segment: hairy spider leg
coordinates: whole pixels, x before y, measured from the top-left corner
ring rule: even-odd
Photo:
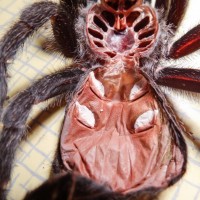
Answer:
[[[54,74],[46,76],[40,80],[35,83],[26,90],[20,93],[11,103],[8,107],[3,118],[3,125],[4,123],[3,129],[0,135],[0,178],[0,200],[5,200],[6,186],[10,178],[11,171],[15,152],[21,140],[25,137],[27,133],[26,128],[26,122],[29,114],[33,105],[46,100],[55,96],[74,90],[76,86],[79,81],[83,71],[77,68],[73,68],[75,69],[70,69],[58,72]]]
[[[200,92],[200,77],[199,79],[200,74],[200,70],[196,69],[188,69],[190,68],[183,69],[179,69],[171,67],[165,67],[161,68],[158,68],[155,73],[155,80],[158,84],[175,88],[195,92]],[[175,42],[173,44],[167,56],[170,59],[177,59],[190,54],[194,52],[200,48],[200,25],[198,25],[192,29]],[[156,7],[159,8],[163,7],[167,10],[169,9],[167,20],[167,24],[173,24],[174,27],[178,27],[182,19],[186,9],[188,2],[188,0],[181,1],[183,0],[178,1],[172,0],[170,9],[166,6],[169,5],[169,0],[164,1],[160,0],[156,0]]]
[[[107,189],[103,186],[96,184],[92,181],[86,178],[81,176],[74,173],[68,173],[63,175],[62,175],[55,178],[47,181],[35,190],[29,193],[25,196],[24,200],[46,200],[44,199],[52,200],[56,199],[60,200],[64,199],[68,199],[91,200],[122,200],[121,195],[118,194],[111,191]]]
[[[163,85],[174,88],[200,93],[200,70],[196,69],[186,68],[164,67],[166,68],[162,68],[156,72],[156,82],[161,85]]]
[[[57,199],[61,200],[66,199],[91,200],[132,200],[130,199],[138,200],[145,199],[145,200],[152,199],[150,200],[156,199],[158,192],[155,188],[153,188],[147,189],[142,191],[144,192],[136,192],[133,194],[128,194],[123,196],[119,193],[113,192],[107,189],[103,186],[95,183],[85,177],[83,177],[74,173],[68,173],[57,177],[53,179],[48,180],[36,189],[25,196],[24,200],[42,200],[46,199],[51,200]]]
[[[182,20],[184,15],[189,1],[187,0],[156,0],[155,7],[159,9],[164,9],[163,12],[164,16],[162,17],[166,18],[167,24],[168,24],[172,25],[172,29],[175,31],[176,31],[180,24]]]
[[[5,101],[7,93],[7,83],[6,79],[7,73],[7,68],[10,62],[15,56],[18,51],[24,44],[27,38],[29,37],[38,29],[43,25],[53,16],[57,13],[57,4],[52,2],[48,2],[44,2],[34,3],[23,11],[19,19],[10,29],[1,40],[0,43],[0,117],[1,115],[4,101]]]
[[[179,89],[195,92],[200,92],[200,70],[198,69],[186,68],[179,68],[179,69],[171,67],[161,67],[163,68],[158,68],[155,73],[155,78],[157,83],[161,85],[167,86]],[[189,31],[173,44],[169,52],[168,58],[175,59],[175,60],[182,57],[190,54],[194,52],[195,51],[200,49],[200,25],[198,25]]]
[[[58,12],[56,16],[54,17],[52,21],[53,29],[54,36],[62,53],[67,57],[72,57],[77,55],[77,50],[76,52],[78,38],[75,26],[75,24],[79,14],[79,8],[87,6],[87,1],[85,0],[75,0],[71,1],[67,0],[61,0],[58,8]]]
[[[173,29],[176,31],[180,24],[184,16],[189,0],[171,0],[171,2],[169,8],[169,12],[167,18],[167,24],[171,24]]]
[[[163,9],[163,14],[164,16],[162,17],[166,18],[168,13],[169,6],[170,0],[156,0],[155,7],[155,8],[159,9]]]
[[[189,31],[173,44],[169,52],[169,53],[168,57],[173,59],[177,59],[190,54],[199,49],[200,49],[200,25],[197,25]]]

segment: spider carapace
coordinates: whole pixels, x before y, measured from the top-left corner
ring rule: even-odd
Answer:
[[[110,1],[102,0],[100,4],[94,4],[88,12],[86,20],[86,31],[87,39],[91,49],[104,60],[103,64],[97,67],[94,71],[90,72],[88,77],[83,85],[78,91],[67,113],[61,138],[61,149],[62,159],[67,170],[75,171],[88,178],[93,180],[98,183],[105,185],[115,191],[122,193],[134,192],[146,188],[164,188],[182,174],[185,166],[184,157],[176,143],[171,136],[173,131],[169,127],[169,122],[162,110],[147,80],[140,71],[140,58],[153,51],[156,41],[159,27],[156,14],[148,5],[144,5],[142,0],[130,1]]]

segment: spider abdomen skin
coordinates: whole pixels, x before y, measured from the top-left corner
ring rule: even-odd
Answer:
[[[125,194],[131,192],[136,192],[144,189],[153,187],[158,189],[167,187],[171,181],[178,177],[182,172],[185,166],[184,157],[179,148],[175,143],[172,136],[172,132],[168,125],[168,121],[164,113],[160,110],[159,105],[151,88],[147,81],[136,69],[129,68],[119,64],[101,67],[90,73],[82,88],[78,91],[69,107],[64,124],[61,139],[61,152],[62,158],[66,171],[71,171],[76,172],[100,184],[105,185],[113,191]]]

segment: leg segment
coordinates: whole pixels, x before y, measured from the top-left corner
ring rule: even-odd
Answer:
[[[85,0],[61,0],[60,5],[58,11],[58,15],[52,20],[54,35],[57,42],[63,54],[67,57],[72,57],[77,55],[77,45],[78,47],[77,40],[77,34],[75,26],[75,24],[79,14],[79,8],[85,6],[87,1]]]
[[[0,178],[0,200],[4,199],[4,191],[8,181],[9,181],[13,161],[15,152],[20,142],[26,134],[26,121],[29,114],[33,105],[55,96],[68,92],[73,91],[77,84],[80,79],[80,76],[84,73],[79,69],[70,69],[51,75],[47,76],[34,84],[29,88],[19,94],[13,102],[9,105],[3,118],[3,124],[4,124],[2,132],[0,135]]]
[[[166,67],[158,70],[155,75],[155,79],[156,83],[162,85],[174,88],[190,91],[195,92],[200,92],[200,70],[196,69],[182,68],[174,68]]]
[[[159,9],[163,9],[164,10],[163,17],[166,18],[167,22],[167,24],[171,24],[173,29],[176,30],[178,27],[185,13],[186,8],[188,3],[188,0],[156,0],[155,7]]]
[[[192,53],[197,50],[200,49],[200,25],[198,25],[192,29],[183,36],[177,41],[173,44],[170,50],[168,57],[170,58],[177,59],[181,57],[185,56]]]
[[[169,11],[167,19],[167,24],[171,24],[173,29],[176,30],[177,30],[177,29],[181,22],[184,16],[189,0],[171,0],[171,5],[170,3]]]
[[[164,17],[163,15],[164,19],[167,15],[169,7],[169,4],[170,0],[156,0],[155,7],[159,9],[163,9],[164,14],[163,12]]]
[[[90,200],[120,200],[117,196],[117,195],[108,190],[102,186],[98,185],[91,181],[86,178],[73,174],[66,174],[66,175],[51,179],[46,182],[41,186],[34,191],[26,195],[25,199],[23,200],[42,200],[46,199],[50,200],[57,199],[61,200],[61,199],[65,200],[69,199]]]
[[[1,112],[4,100],[5,100],[7,92],[7,87],[6,78],[7,68],[9,61],[13,59],[17,52],[20,47],[22,47],[28,37],[30,36],[39,28],[51,18],[49,17],[51,17],[57,13],[57,4],[50,2],[45,2],[47,1],[43,2],[36,3],[29,7],[23,11],[18,22],[16,22],[0,41],[0,115],[1,117]]]

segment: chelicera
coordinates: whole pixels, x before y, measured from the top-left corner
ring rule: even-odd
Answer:
[[[19,47],[24,43],[26,38],[51,18],[54,35],[57,45],[64,56],[72,56],[76,62],[69,68],[45,77],[35,83],[26,90],[20,93],[12,103],[7,108],[3,117],[3,127],[0,140],[0,146],[2,150],[0,154],[0,199],[5,199],[7,182],[9,182],[14,154],[20,140],[26,135],[25,126],[28,115],[33,105],[53,97],[64,94],[68,97],[67,107],[60,142],[60,156],[59,175],[27,195],[24,199],[153,199],[164,189],[178,181],[186,171],[187,150],[183,134],[191,136],[185,129],[168,102],[158,85],[165,85],[191,91],[199,92],[199,70],[189,69],[178,69],[160,66],[160,59],[176,59],[192,53],[199,48],[199,25],[194,28],[173,44],[169,51],[170,38],[177,28],[183,16],[188,1],[163,1],[157,0],[155,4],[156,9],[152,8],[147,1],[137,0],[103,0],[99,1],[60,1],[60,5],[50,2],[42,2],[36,3],[23,11],[19,21],[9,30],[0,43],[0,54],[1,96],[0,102],[1,109],[6,96],[6,73],[8,61],[14,57]],[[159,9],[165,12],[159,16]],[[16,35],[16,31],[21,33]]]

